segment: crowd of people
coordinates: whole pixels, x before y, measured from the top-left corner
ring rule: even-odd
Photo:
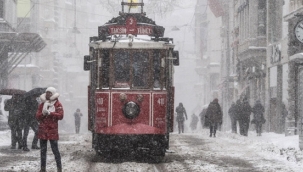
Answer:
[[[242,100],[240,99],[235,102],[237,103],[232,102],[231,106],[228,111],[229,117],[230,115],[232,133],[237,133],[237,124],[238,122],[240,128],[239,130],[241,135],[246,136],[248,136],[248,131],[250,123],[255,125],[257,136],[261,136],[262,130],[262,126],[266,121],[264,117],[264,108],[260,100],[256,101],[253,107],[251,107],[246,97]],[[253,114],[253,118],[251,121],[250,117],[252,113]]]
[[[235,102],[232,102],[230,107],[228,111],[228,114],[230,118],[231,126],[231,130],[233,134],[238,132],[237,126],[239,126],[240,135],[248,136],[249,125],[254,123],[257,134],[257,136],[261,136],[262,130],[262,126],[266,121],[264,117],[264,106],[262,105],[260,99],[256,101],[253,107],[251,107],[247,98],[239,99]],[[210,137],[216,137],[216,132],[221,126],[223,122],[223,113],[221,107],[217,98],[215,98],[208,106],[203,108],[201,113],[199,115],[202,126],[202,128],[209,128],[210,132]],[[185,118],[187,121],[187,114],[185,108],[181,102],[176,109],[176,117],[178,125],[178,130],[179,134],[184,132],[184,124]],[[194,113],[191,117],[191,121],[190,126],[191,130],[196,130],[197,126],[198,118]],[[253,113],[253,118],[251,121],[251,116]]]

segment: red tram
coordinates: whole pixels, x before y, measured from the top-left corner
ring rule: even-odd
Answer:
[[[122,2],[122,11],[118,17],[112,19],[102,26],[98,27],[98,37],[90,37],[89,50],[90,54],[84,57],[84,70],[90,71],[90,82],[88,88],[88,112],[89,118],[88,123],[89,129],[92,133],[93,137],[93,147],[98,154],[103,155],[111,154],[114,150],[123,151],[130,151],[134,152],[141,151],[148,153],[155,156],[165,156],[165,151],[169,146],[169,133],[173,131],[174,99],[173,72],[174,74],[173,66],[179,65],[179,56],[177,51],[174,51],[173,38],[163,38],[165,28],[161,26],[156,25],[154,21],[146,17],[143,11],[143,3],[130,3]],[[141,13],[124,13],[124,5],[131,6],[141,6]]]

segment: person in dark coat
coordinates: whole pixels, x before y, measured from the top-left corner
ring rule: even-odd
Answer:
[[[240,133],[240,134],[244,136],[248,136],[248,132],[250,120],[250,116],[252,111],[251,106],[250,106],[248,101],[245,97],[243,100],[243,102],[241,108],[240,116],[239,117]]]
[[[184,119],[185,121],[184,116],[185,115],[187,121],[187,114],[185,108],[184,109],[182,102],[181,104],[180,102],[178,107],[176,107],[177,119],[178,125],[179,135],[181,132],[184,133]]]
[[[236,120],[237,112],[237,108],[235,102],[232,102],[231,106],[228,111],[229,117],[230,115],[231,125],[232,133],[237,133],[237,118]]]
[[[282,115],[281,119],[282,117],[281,122],[281,127],[285,132],[285,124],[286,118],[288,114],[288,112],[285,104],[283,102],[282,105],[282,112],[281,115]]]
[[[12,95],[12,98],[7,100],[4,107],[4,110],[9,111],[8,124],[11,130],[11,149],[16,149],[16,145],[18,142],[18,148],[21,149],[22,149],[22,130],[23,126],[22,124],[23,108],[23,99],[22,95],[19,95],[15,94],[17,95]]]
[[[264,108],[261,103],[260,100],[257,100],[253,108],[252,107],[253,117],[254,117],[251,123],[255,124],[256,132],[257,132],[257,136],[261,136],[262,128],[262,123],[263,125],[265,123],[265,119],[263,114],[264,112]]]
[[[206,105],[205,106],[204,104],[203,109],[200,114],[199,114],[202,127],[203,128],[208,128],[209,126],[209,121],[205,118],[207,110],[207,108],[209,104]]]
[[[54,87],[49,87],[46,89],[46,93],[42,94],[40,98],[42,102],[39,106],[36,115],[37,120],[39,121],[38,138],[40,139],[41,155],[40,160],[41,158],[41,172],[45,172],[46,170],[46,165],[47,145],[47,141],[49,140],[53,154],[54,154],[57,166],[57,170],[58,172],[62,172],[61,156],[58,147],[59,134],[58,133],[58,121],[63,119],[64,113],[63,107],[59,100],[58,99],[59,95]]]
[[[240,119],[242,111],[242,103],[240,99],[239,98],[236,102],[235,107],[235,111],[236,111],[234,115],[234,119],[236,120],[236,127],[238,122],[239,124],[239,128],[241,128],[240,123]],[[240,132],[241,134],[241,129]]]
[[[77,109],[75,113],[74,112],[75,122],[75,129],[77,134],[78,134],[80,130],[81,118],[83,116],[81,112],[80,113],[80,109]]]
[[[36,96],[26,97],[24,103],[25,103],[24,116],[24,120],[23,118],[24,124],[24,128],[22,142],[24,151],[29,151],[28,147],[27,146],[27,139],[29,132],[30,127],[34,132],[35,134],[32,143],[32,149],[40,149],[37,144],[38,143],[38,139],[37,135],[38,131],[38,122],[35,116],[38,108],[39,103],[38,102],[36,99]]]
[[[215,98],[209,105],[207,109],[206,116],[210,123],[210,137],[212,137],[212,133],[215,138],[216,136],[216,131],[218,127],[218,126],[222,124],[222,118],[223,116],[222,111],[217,98]]]
[[[191,119],[191,123],[190,124],[191,130],[196,130],[198,121],[198,116],[194,114],[192,114]]]

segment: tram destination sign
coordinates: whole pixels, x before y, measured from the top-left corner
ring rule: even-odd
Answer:
[[[128,29],[127,27],[123,26],[108,26],[108,30],[110,35],[121,34],[126,34],[143,35],[153,35],[153,28],[150,26],[139,26],[136,28]]]
[[[147,19],[143,20],[141,15],[140,19],[135,16],[127,16],[122,19],[113,20],[116,22],[110,22],[105,25],[101,26],[99,26],[98,31],[99,39],[104,40],[105,40],[107,36],[114,35],[125,35],[129,34],[136,35],[145,35],[157,37],[163,37],[164,33],[164,27],[153,24],[149,22],[150,23],[146,23],[143,21],[148,21]]]

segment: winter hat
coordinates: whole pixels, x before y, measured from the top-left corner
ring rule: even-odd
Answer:
[[[47,92],[48,91],[52,93],[53,96],[56,92],[56,89],[53,87],[48,87],[45,92]]]

